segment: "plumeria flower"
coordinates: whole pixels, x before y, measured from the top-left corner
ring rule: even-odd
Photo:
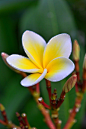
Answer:
[[[72,50],[72,45],[71,40],[69,35],[64,33],[62,34],[57,35],[51,38],[47,44],[46,43],[44,39],[39,35],[31,31],[28,31],[28,30],[24,32],[22,38],[22,43],[24,50],[28,57],[29,58],[20,55],[14,54],[10,55],[7,59],[8,64],[12,66],[14,68],[20,71],[30,73],[32,73],[26,77],[21,81],[21,85],[27,87],[32,86],[36,84],[42,80],[44,78],[50,81],[54,82],[59,81],[63,79],[71,73],[74,69],[74,65],[72,61],[69,58],[70,55]]]

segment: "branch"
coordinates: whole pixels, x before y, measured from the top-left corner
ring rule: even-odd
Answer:
[[[75,122],[75,117],[80,108],[82,99],[83,99],[83,93],[78,93],[76,99],[75,104],[72,110],[71,110],[69,118],[64,128],[62,129],[70,129],[73,125]]]

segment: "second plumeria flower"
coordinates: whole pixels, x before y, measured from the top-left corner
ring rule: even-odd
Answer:
[[[8,57],[7,58],[7,62],[13,67],[18,70],[29,73],[32,73],[21,81],[21,85],[26,86],[24,87],[32,86],[39,82],[44,78],[50,81],[54,82],[59,81],[66,77],[67,76],[74,70],[74,66],[73,62],[69,59],[68,59],[71,53],[72,49],[72,45],[71,40],[69,35],[64,33],[62,34],[57,35],[51,38],[47,44],[46,43],[44,39],[39,35],[31,31],[28,31],[28,30],[24,32],[22,38],[22,44],[24,49],[26,53],[29,58],[27,58],[23,56],[15,54],[11,55]]]

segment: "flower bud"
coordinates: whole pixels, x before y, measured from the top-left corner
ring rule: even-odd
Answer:
[[[9,57],[9,55],[3,52],[1,54],[2,58],[6,65],[14,71],[18,73],[21,73],[19,72],[21,71],[17,70],[8,64],[7,60],[6,62],[7,57]]]
[[[5,108],[1,103],[0,105],[0,110],[3,111],[5,110]]]
[[[6,59],[8,59],[6,58],[10,56],[9,55],[3,52],[1,54],[3,60],[8,67],[17,73],[21,74],[23,77],[26,77],[26,74],[23,72],[16,69],[10,65],[8,63]]]
[[[68,92],[73,88],[77,80],[77,76],[75,75],[74,75],[70,77],[65,84],[63,88],[63,92],[67,93]]]
[[[23,112],[22,117],[24,122],[26,126],[25,125],[25,129],[29,129],[26,127],[29,127],[30,129],[30,127],[29,123],[27,119],[27,115],[24,113]]]
[[[83,65],[83,69],[85,69],[86,71],[86,53],[85,55]]]
[[[78,61],[80,57],[80,48],[78,43],[77,40],[74,40],[73,49],[73,57],[74,61]]]
[[[1,55],[4,62],[8,65],[7,61],[6,60],[6,59],[9,55],[3,52],[2,51]]]

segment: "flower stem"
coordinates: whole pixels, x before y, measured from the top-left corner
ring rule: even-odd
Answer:
[[[83,86],[82,91],[85,92],[86,92],[86,69],[83,69]]]
[[[30,125],[27,119],[27,115],[24,113],[23,112],[22,117],[25,123],[26,127],[28,126],[29,129],[31,129]]]
[[[39,103],[38,98],[39,98],[39,94],[38,97],[36,93],[35,94],[33,93],[34,98],[38,106],[38,107],[45,119],[45,122],[50,129],[56,129],[50,117],[49,112],[45,109],[43,105]]]
[[[62,91],[61,96],[60,94],[60,99],[59,99],[57,104],[57,108],[59,108],[64,101],[65,97],[65,92]]]
[[[0,103],[0,108],[2,116],[3,116],[4,120],[5,123],[8,124],[8,120],[7,115],[5,109],[5,107],[1,104]]]
[[[36,92],[40,94],[39,83],[37,83],[36,86]]]
[[[40,104],[41,103],[45,108],[50,109],[51,109],[51,107],[45,103],[42,97],[41,96],[38,100]]]
[[[11,122],[9,121],[8,121],[5,109],[3,105],[1,104],[0,103],[0,108],[2,116],[4,120],[5,121],[0,120],[0,123],[8,127],[8,128],[12,128],[16,127],[18,129],[22,129]]]
[[[82,99],[83,99],[83,93],[78,92],[77,95],[76,99],[75,104],[72,110],[71,110],[69,118],[64,128],[62,129],[70,129],[73,125],[75,123],[75,119],[74,119],[76,115],[80,108]]]
[[[57,92],[55,95],[55,89],[54,92],[51,97],[51,108],[52,118],[54,122],[56,129],[60,129],[61,127],[61,123],[58,117],[58,112],[59,108],[57,108],[57,102],[58,104],[57,97]]]
[[[60,129],[61,127],[61,122],[58,117],[58,109],[53,109],[52,112],[52,118],[55,124],[56,129]]]
[[[80,77],[79,66],[79,61],[74,61],[75,65],[75,69],[77,77],[77,81],[80,81]]]
[[[46,81],[46,87],[48,92],[50,104],[51,106],[51,82],[50,81],[45,79]]]
[[[23,119],[17,111],[16,114],[16,115],[19,121],[20,125],[25,126],[25,121],[24,123]]]
[[[6,123],[0,119],[0,123],[4,125],[6,125]]]

